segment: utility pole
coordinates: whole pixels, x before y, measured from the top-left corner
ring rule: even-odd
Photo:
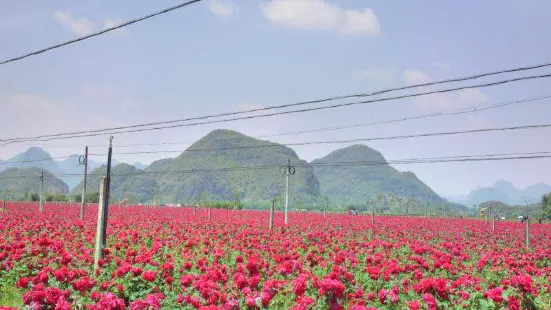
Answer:
[[[40,199],[39,206],[39,211],[42,212],[43,212],[43,189],[44,177],[44,173],[42,170],[40,178],[40,194],[39,201]]]
[[[528,249],[530,245],[530,240],[529,227],[529,223],[530,219],[527,215],[525,221],[525,243],[526,249]]]
[[[280,172],[286,176],[286,186],[285,207],[285,225],[289,224],[288,223],[288,213],[289,193],[289,178],[290,176],[295,174],[296,170],[294,166],[291,166],[290,159],[289,157],[287,166],[281,166],[280,168]]]
[[[97,270],[99,266],[98,263],[101,258],[103,258],[103,250],[105,246],[105,241],[104,243],[106,231],[104,216],[106,215],[105,210],[104,200],[106,185],[106,177],[101,177],[100,184],[99,200],[98,209],[98,216],[97,225],[95,246],[94,257],[94,270]]]
[[[269,229],[272,230],[273,230],[274,218],[275,200],[273,200],[270,208],[269,223]]]
[[[83,180],[83,184],[81,201],[81,205],[80,216],[81,220],[84,220],[85,208],[85,198],[86,192],[87,176],[87,172],[88,150],[88,146],[85,147],[85,152],[84,156],[80,156],[79,159],[79,164],[83,165],[84,167]]]
[[[329,205],[329,197],[327,196],[325,197],[326,201],[326,209],[324,211],[324,218],[327,211],[328,213]]]
[[[112,145],[113,135],[109,139],[109,144],[107,164],[107,170],[105,180],[105,187],[103,201],[103,222],[102,226],[104,230],[103,232],[102,241],[103,246],[105,246],[107,237],[106,231],[108,215],[109,198],[110,190],[110,175],[111,171],[112,153]]]
[[[375,204],[372,204],[371,211],[371,223],[374,224],[375,220]]]
[[[424,217],[427,218],[428,216],[429,203],[427,200],[425,203],[425,207],[424,214],[425,212]]]

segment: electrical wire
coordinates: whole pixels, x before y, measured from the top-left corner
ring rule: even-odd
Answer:
[[[549,124],[542,124],[515,126],[466,130],[457,131],[437,132],[424,133],[407,135],[401,135],[374,137],[352,139],[340,140],[325,140],[302,142],[279,144],[281,143],[267,143],[262,145],[240,146],[217,148],[206,148],[179,150],[167,150],[145,151],[121,152],[114,152],[115,155],[129,155],[148,154],[171,153],[196,152],[219,151],[262,148],[273,147],[279,147],[302,146],[310,145],[333,144],[342,144],[363,142],[385,140],[397,140],[415,138],[442,136],[489,132],[493,132],[517,130],[540,129],[549,128],[551,127],[551,123]],[[89,156],[104,156],[108,154],[96,154],[90,153]],[[20,162],[5,162],[0,164],[11,164],[18,163]],[[39,159],[34,161],[53,160],[50,158],[45,159]],[[67,156],[59,157],[60,158],[65,158],[74,157],[74,155]],[[25,162],[34,162],[32,161],[22,161]]]
[[[431,113],[408,117],[403,117],[379,121],[340,126],[316,128],[307,130],[278,133],[256,136],[252,137],[257,139],[262,138],[296,135],[319,132],[332,131],[355,128],[369,126],[402,122],[407,121],[423,119],[441,116],[466,114],[479,112],[487,110],[510,106],[516,104],[532,102],[551,98],[551,95],[547,95],[537,97],[486,105],[464,109]],[[189,145],[194,143],[196,141],[189,141],[187,142],[172,142],[150,143],[141,143],[122,145],[117,145],[116,148],[128,148],[140,146],[180,145]],[[59,145],[47,145],[48,148],[64,148],[83,147],[87,146],[92,147],[107,147],[107,145],[97,145],[75,144],[73,145],[67,145],[63,146]],[[210,141],[217,141],[224,140],[228,141],[243,140],[249,140],[251,137],[241,137],[239,138],[215,139]],[[27,144],[31,146],[36,144]]]
[[[369,104],[381,102],[422,96],[439,93],[445,93],[460,90],[476,88],[481,88],[501,85],[513,82],[536,79],[547,78],[551,77],[551,74],[542,74],[544,75],[527,76],[504,80],[488,83],[464,86],[448,89],[431,91],[420,93],[396,96],[356,102],[341,103],[325,106],[295,110],[278,112],[267,114],[238,117],[234,118],[201,122],[182,124],[127,130],[104,132],[98,132],[111,129],[103,129],[70,133],[65,133],[24,138],[13,138],[0,140],[7,144],[34,141],[46,141],[87,137],[119,134],[140,132],[174,128],[187,127],[209,124],[230,122],[238,120],[244,120],[269,117],[273,116],[307,112],[364,104]],[[133,126],[126,126],[126,128],[141,126],[140,124]],[[205,116],[204,118],[208,118],[213,116]]]
[[[6,161],[0,162],[0,165],[21,164],[24,163],[30,163],[39,162],[56,160],[70,158],[70,157],[74,157],[74,155],[71,155],[67,156],[53,157],[47,158],[30,160],[12,161]]]
[[[537,101],[551,98],[551,95],[547,95],[538,97],[494,104],[453,111],[445,111],[408,117],[404,117],[379,121],[355,124],[342,126],[325,127],[307,130],[278,133],[265,135],[255,136],[252,138],[266,138],[284,136],[296,135],[319,132],[332,131],[355,128],[369,126],[395,123],[414,120],[424,119],[441,116],[452,115],[456,115],[472,113],[509,106],[517,104]],[[140,146],[149,146],[193,144],[195,142],[189,141],[187,142],[173,142],[155,143],[141,144],[117,145],[117,148],[126,148]],[[250,139],[250,137],[244,137],[240,138],[216,139],[212,141],[222,140],[231,141],[237,140]],[[86,145],[78,145],[82,147]],[[103,148],[105,145],[101,145]]]
[[[551,158],[551,150],[544,152],[539,152],[536,154],[547,154],[545,155],[516,155],[526,153],[513,153],[508,156],[495,157],[498,155],[493,154],[476,157],[470,157],[474,155],[442,157],[436,157],[377,161],[330,162],[324,163],[301,163],[293,164],[293,166],[306,168],[325,167],[339,167],[362,166],[395,165],[426,164],[465,162],[496,161],[512,160],[541,159]],[[160,171],[140,171],[129,173],[118,174],[114,173],[113,176],[144,175],[160,174],[161,175],[175,174],[198,173],[230,172],[247,170],[261,170],[278,168],[282,165],[264,165],[262,166],[242,166],[219,168],[200,168],[184,170]],[[82,174],[53,174],[44,177],[82,177]],[[0,179],[23,178],[27,176],[16,176],[12,177],[1,177]],[[101,176],[104,174],[92,173],[87,176]]]
[[[71,40],[57,44],[35,51],[19,56],[12,58],[6,60],[0,61],[0,65],[11,63],[17,61],[33,56],[37,55],[59,48],[101,35],[112,31],[117,30],[130,25],[164,14],[174,10],[179,9],[198,2],[203,0],[191,0],[157,12],[138,18],[134,19],[112,27],[107,28],[97,32],[84,36]]]

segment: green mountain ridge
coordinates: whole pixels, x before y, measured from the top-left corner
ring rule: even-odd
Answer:
[[[336,203],[345,204],[361,203],[380,194],[389,193],[401,197],[410,197],[422,203],[440,204],[448,202],[439,196],[428,186],[420,180],[411,172],[401,172],[387,164],[386,160],[381,153],[365,145],[353,145],[332,152],[324,157],[313,161],[315,171],[320,183],[321,192]],[[339,163],[350,163],[350,165],[339,165]],[[361,164],[361,162],[369,162],[370,164]],[[352,165],[355,161],[358,165]],[[321,164],[330,164],[325,166]]]
[[[289,158],[293,164],[307,165],[306,161],[299,159],[294,150],[282,145],[274,146],[274,143],[255,139],[234,131],[216,129],[192,145],[179,156],[173,159],[163,159],[152,163],[142,172],[129,165],[117,165],[113,170],[111,193],[113,200],[127,199],[132,202],[152,202],[157,192],[162,202],[185,202],[190,203],[207,199],[218,200],[267,201],[284,196],[285,176],[280,173],[279,166],[286,164]],[[319,184],[311,167],[297,169],[296,174],[291,177],[291,203],[298,204],[315,200],[320,197]],[[96,170],[91,174],[104,174],[105,167],[102,171]],[[90,186],[99,186],[99,178]],[[78,193],[82,185],[78,185],[73,192]],[[241,169],[245,167],[257,167],[253,169]],[[117,174],[123,174],[124,169],[124,176],[117,177]],[[136,187],[142,188],[136,191]]]
[[[416,200],[418,205],[452,205],[438,195],[411,172],[401,172],[390,166],[381,153],[365,145],[354,145],[334,151],[322,158],[309,163],[299,158],[293,149],[276,143],[255,139],[231,130],[214,130],[196,142],[176,158],[166,158],[153,162],[142,170],[133,165],[113,163],[111,183],[111,200],[115,202],[126,199],[130,203],[194,203],[207,200],[238,200],[267,206],[273,198],[278,200],[278,205],[282,204],[285,191],[285,177],[279,169],[289,161],[296,166],[296,174],[290,177],[290,205],[294,207],[303,206],[325,205],[324,196],[331,198],[331,205],[348,205],[363,206],[370,199],[386,195],[395,196],[392,200],[398,204],[406,203],[405,197],[410,197]],[[95,169],[90,168],[87,183],[87,193],[99,192],[100,177],[105,175],[107,168],[103,165]],[[79,158],[75,155],[62,162],[57,162],[57,168],[74,169],[69,172],[79,174],[83,167],[73,164]],[[73,177],[72,181],[80,181],[70,192],[74,197],[82,192],[81,179]],[[30,148],[34,151],[44,152],[40,156],[51,158],[48,153]]]
[[[40,177],[42,170],[44,173],[44,194],[50,193],[63,194],[69,193],[69,189],[68,185],[48,171],[38,168],[10,168],[1,172],[0,173],[0,193],[6,195],[11,199],[27,199],[29,194],[34,193],[38,194],[40,190]]]

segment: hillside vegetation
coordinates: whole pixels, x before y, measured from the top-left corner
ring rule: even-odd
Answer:
[[[293,164],[308,164],[299,158],[292,149],[266,141],[258,140],[233,131],[225,130],[215,130],[195,143],[175,159],[164,159],[153,163],[145,169],[145,173],[129,165],[123,164],[116,166],[113,170],[112,186],[111,191],[113,200],[128,199],[129,202],[151,202],[158,191],[161,202],[185,202],[190,203],[209,200],[267,201],[280,197],[284,194],[285,178],[279,171],[279,166],[285,164],[289,158]],[[295,176],[291,176],[292,190],[291,198],[293,203],[312,201],[320,196],[319,185],[311,167],[297,169]],[[105,174],[105,167],[95,170],[92,174]],[[96,178],[90,186],[99,188],[99,178]],[[238,169],[243,167],[264,167],[261,169]],[[79,192],[81,187],[80,183],[74,191]]]
[[[320,159],[313,161],[313,164],[336,164],[325,166],[315,166],[315,173],[319,180],[321,192],[336,203],[345,204],[351,204],[365,201],[383,193],[389,193],[399,197],[410,197],[422,203],[439,204],[447,202],[439,196],[428,186],[421,181],[411,172],[401,172],[387,164],[386,159],[377,151],[365,145],[352,145],[335,151]],[[367,162],[374,164],[342,165],[337,164],[344,162]]]
[[[40,176],[42,171],[44,171],[44,194],[67,194],[69,191],[68,185],[58,178],[53,175],[49,172],[38,168],[10,168],[1,172],[0,173],[0,194],[5,196],[9,199],[22,200],[30,200],[32,194],[38,194],[40,190]]]

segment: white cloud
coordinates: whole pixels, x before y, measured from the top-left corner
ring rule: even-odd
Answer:
[[[78,18],[74,18],[70,13],[61,11],[56,11],[53,16],[61,23],[66,26],[75,34],[79,36],[84,36],[89,34],[95,31],[96,27],[94,23],[86,18],[82,17]]]
[[[449,63],[441,62],[433,62],[432,65],[433,66],[443,71],[450,71],[451,69],[451,65]]]
[[[376,36],[380,34],[379,22],[372,10],[367,8],[362,10],[345,9],[322,0],[272,0],[267,4],[263,5],[262,8],[264,15],[270,22],[280,26],[305,30],[323,30],[334,31],[342,35],[359,36]]]
[[[119,25],[122,24],[122,20],[118,19],[105,19],[104,22],[104,29],[111,28]],[[119,29],[111,31],[114,33],[121,35],[126,33],[126,29],[122,28]]]
[[[387,68],[368,68],[370,69],[356,70],[354,73],[356,77],[367,82],[371,88],[375,88],[390,87],[395,86],[397,81],[396,76],[394,70]]]
[[[212,0],[208,2],[209,10],[214,14],[218,16],[228,18],[233,16],[238,12],[239,8],[238,6],[231,2],[230,2],[223,0]]]
[[[53,16],[62,24],[70,29],[72,33],[78,36],[83,36],[88,35],[98,30],[101,26],[102,22],[95,23],[87,18],[83,17],[74,18],[69,12],[60,11],[56,11]],[[110,28],[121,24],[123,20],[117,19],[109,19],[111,18],[103,20],[103,29]],[[126,33],[126,29],[118,29],[111,32],[111,33],[120,35]]]
[[[467,129],[471,130],[483,128],[489,128],[493,126],[494,124],[487,118],[481,115],[469,115],[466,117],[467,125]]]
[[[471,107],[487,103],[491,100],[489,97],[479,89],[474,88],[472,89],[466,89],[454,92],[446,93],[438,93],[416,97],[415,97],[414,101],[422,110],[439,111],[443,109],[447,109]],[[408,85],[422,84],[431,82],[432,80],[427,74],[420,70],[406,70],[403,74],[404,82]],[[430,87],[418,87],[413,93],[428,92],[434,89]]]
[[[490,100],[489,96],[488,96],[479,89],[473,88],[469,88],[471,89],[466,89],[462,90],[457,93],[458,101],[463,105],[471,105],[471,106],[488,103]]]
[[[20,111],[23,113],[32,112],[37,113],[50,112],[55,112],[60,110],[66,107],[64,103],[59,102],[55,102],[47,99],[36,94],[30,93],[22,93],[20,94],[14,94],[10,95],[6,98],[6,102],[9,109],[15,111]]]
[[[404,80],[408,85],[412,85],[429,83],[431,80],[423,71],[419,70],[405,70],[403,74]]]

